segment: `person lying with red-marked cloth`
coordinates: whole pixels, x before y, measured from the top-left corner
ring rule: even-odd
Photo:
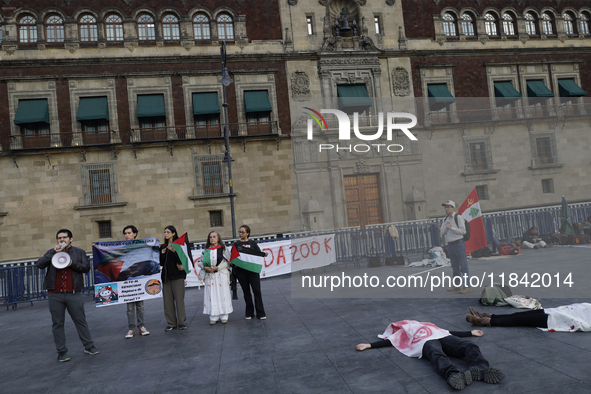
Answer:
[[[452,388],[460,390],[464,388],[475,380],[495,384],[503,380],[505,374],[497,369],[490,367],[477,345],[463,338],[470,336],[482,336],[483,332],[479,330],[465,331],[449,331],[439,328],[435,324],[426,322],[419,322],[412,320],[404,320],[390,324],[382,335],[377,336],[383,340],[369,343],[355,345],[357,350],[362,351],[367,349],[393,346],[402,353],[410,357],[424,357],[431,361],[436,370]],[[466,358],[471,367],[462,373],[459,368],[450,361],[449,357]]]

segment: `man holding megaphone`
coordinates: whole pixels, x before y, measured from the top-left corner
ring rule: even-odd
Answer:
[[[81,292],[84,286],[84,274],[90,271],[90,263],[84,250],[72,246],[73,237],[71,231],[66,229],[61,229],[56,234],[57,244],[35,263],[39,269],[47,268],[44,285],[48,293],[48,302],[53,324],[52,330],[58,354],[58,361],[63,362],[70,360],[67,351],[64,327],[65,317],[66,308],[75,325],[81,341],[85,348],[84,352],[94,356],[100,352],[94,345],[85,317],[84,302]]]

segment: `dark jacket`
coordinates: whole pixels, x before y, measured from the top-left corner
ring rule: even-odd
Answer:
[[[522,241],[526,241],[530,243],[534,243],[538,242],[534,240],[534,236],[535,237],[539,238],[539,240],[542,240],[542,237],[537,233],[534,235],[531,234],[529,230],[525,232],[522,237]]]
[[[160,264],[163,268],[161,272],[161,278],[164,284],[169,280],[184,279],[186,278],[186,274],[184,270],[180,271],[177,267],[177,264],[182,265],[181,261],[177,253],[171,251],[166,248],[166,244],[160,246]],[[161,253],[163,249],[165,249],[165,253]]]
[[[72,262],[68,268],[71,272],[72,276],[73,287],[76,292],[84,289],[84,278],[83,274],[90,271],[90,263],[85,251],[79,248],[73,246],[64,251],[69,254]],[[36,262],[36,266],[41,269],[48,267],[44,283],[44,288],[47,290],[55,290],[56,276],[58,271],[51,263],[52,258],[56,253],[54,249],[50,249],[47,253]]]

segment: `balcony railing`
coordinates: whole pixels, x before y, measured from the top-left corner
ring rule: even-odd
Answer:
[[[69,133],[30,134],[22,135],[14,135],[10,136],[10,149],[33,149],[59,147],[65,147],[87,145],[99,145],[110,144],[120,142],[117,131],[109,130],[103,131],[89,131]]]
[[[457,123],[466,123],[501,120],[508,120],[527,119],[549,117],[555,117],[562,118],[566,116],[574,116],[590,114],[591,106],[580,104],[576,102],[568,102],[559,104],[534,105],[514,106],[500,106],[492,108],[475,108],[469,104],[463,105],[456,103],[455,110],[448,109],[447,111],[432,111],[426,113],[426,125],[437,125]]]
[[[195,125],[189,126],[145,128],[120,131],[90,131],[67,133],[56,133],[29,135],[10,135],[10,150],[52,148],[78,146],[103,145],[110,144],[176,140],[187,140],[223,137],[224,124],[214,124],[212,125]],[[268,121],[270,122],[240,123],[228,124],[230,136],[270,135],[278,133],[278,121]]]

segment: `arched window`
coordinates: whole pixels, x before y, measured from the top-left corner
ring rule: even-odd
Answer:
[[[138,18],[137,22],[138,30],[138,40],[155,40],[155,28],[154,19],[151,15],[147,14],[141,14]]]
[[[548,13],[544,13],[542,16],[542,33],[546,35],[553,35],[554,31],[551,17]]]
[[[563,14],[564,26],[565,33],[569,35],[575,34],[574,27],[574,18],[572,14],[568,12],[567,12]]]
[[[535,16],[531,13],[528,13],[524,15],[526,32],[529,35],[537,35],[536,20]]]
[[[497,21],[495,17],[492,13],[487,13],[485,16],[485,24],[486,34],[490,36],[493,36],[498,35],[497,25]]]
[[[37,40],[37,27],[35,18],[29,15],[24,15],[26,16],[21,17],[18,24],[19,28],[19,43],[35,43]]]
[[[467,36],[474,36],[475,34],[474,24],[474,20],[472,16],[470,14],[466,13],[461,16],[462,22],[461,22],[463,34]]]
[[[163,36],[164,40],[179,40],[180,38],[179,22],[177,17],[172,14],[168,14],[163,17],[162,22]]]
[[[505,35],[510,36],[514,36],[515,34],[515,23],[514,19],[512,15],[508,13],[504,13],[506,14],[503,14],[503,31]]]
[[[591,33],[590,19],[589,15],[585,12],[584,12],[579,15],[579,33],[582,34],[587,35]]]
[[[64,29],[63,20],[60,15],[52,14],[46,20],[46,41],[54,43],[55,42],[64,42]]]
[[[193,20],[193,27],[195,40],[209,40],[211,36],[210,35],[210,25],[209,20],[207,16],[203,14],[196,14]]]
[[[80,41],[82,42],[97,41],[98,37],[98,30],[97,26],[96,19],[93,15],[89,14],[85,14],[80,17],[79,22],[79,33]]]
[[[456,29],[456,23],[455,18],[451,13],[447,13],[443,15],[443,24],[444,34],[447,36],[457,36]]]
[[[105,18],[105,22],[106,40],[109,41],[123,41],[123,26],[122,19],[119,15],[115,14],[110,14]]]
[[[217,19],[218,34],[218,38],[222,40],[234,40],[234,33],[233,24],[232,20],[230,16],[226,14],[221,14]]]

